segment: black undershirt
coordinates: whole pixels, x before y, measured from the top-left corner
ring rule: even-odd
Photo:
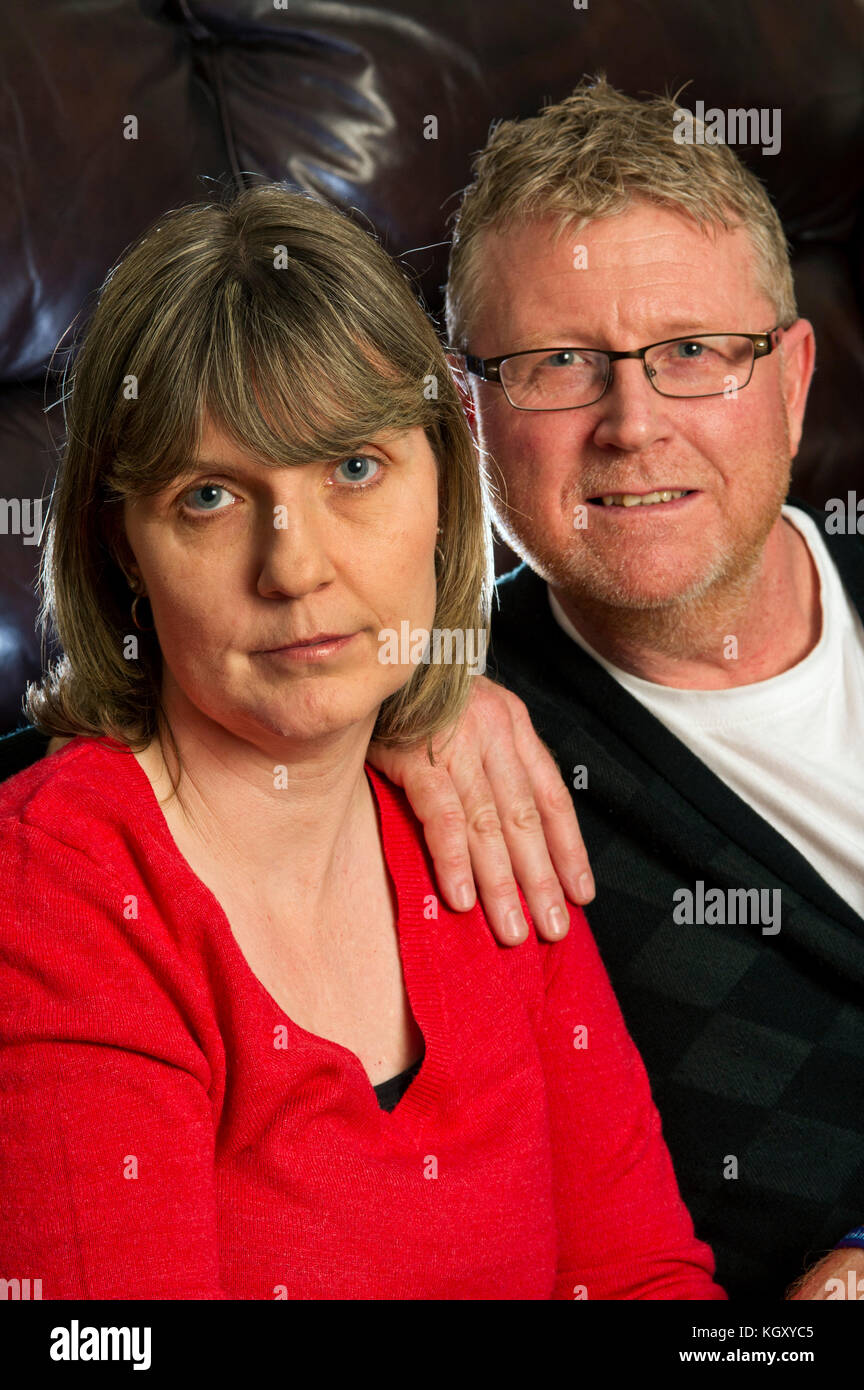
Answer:
[[[425,1046],[423,1052],[413,1064],[395,1076],[373,1087],[377,1097],[380,1108],[391,1112],[401,1099],[414,1077],[421,1067],[425,1054]]]

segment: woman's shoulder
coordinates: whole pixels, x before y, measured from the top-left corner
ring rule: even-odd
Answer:
[[[0,784],[0,837],[8,845],[25,828],[91,854],[111,836],[121,834],[135,814],[130,762],[134,757],[126,745],[105,737],[77,736],[56,752],[43,756]]]
[[[201,984],[203,970],[194,935],[182,915],[172,916],[172,900],[153,893],[153,883],[164,887],[164,865],[151,866],[145,774],[125,744],[81,735],[0,785],[0,1054],[7,1043],[25,1044],[24,1061],[49,1089],[52,1076],[66,1053],[85,1081],[101,1069],[96,1047],[126,1067],[132,1057],[157,1059],[195,1076],[208,1088],[213,1076],[198,1039],[209,1038],[217,1061],[222,1055],[211,999]]]
[[[427,892],[435,897],[435,924],[450,923],[457,929],[457,938],[466,952],[477,956],[484,969],[494,968],[520,990],[534,1010],[542,1011],[551,983],[574,957],[580,960],[596,951],[583,909],[568,903],[570,929],[562,941],[548,941],[539,934],[524,895],[517,885],[520,906],[528,927],[527,938],[517,946],[499,944],[494,934],[479,899],[469,911],[461,913],[449,909],[439,896],[433,861],[425,840],[423,825],[412,809],[404,790],[367,763],[366,770],[370,777],[382,818],[385,856],[396,883],[408,892]]]

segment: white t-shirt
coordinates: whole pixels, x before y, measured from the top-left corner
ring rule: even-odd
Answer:
[[[722,779],[799,850],[818,872],[860,915],[864,915],[864,627],[845,590],[815,522],[799,509],[783,506],[783,516],[800,531],[819,574],[822,629],[818,644],[799,664],[772,678],[739,687],[708,691],[672,688],[631,675],[600,656],[579,634],[549,590],[552,613],[564,631],[586,651]]]

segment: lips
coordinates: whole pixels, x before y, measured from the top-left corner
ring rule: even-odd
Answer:
[[[312,647],[343,640],[354,634],[340,633],[321,633],[289,642],[283,642],[271,648],[261,650],[266,652],[302,649],[306,647]]]
[[[632,508],[630,507],[662,506],[682,499],[692,494],[693,490],[677,488],[658,488],[647,492],[612,491],[589,498],[589,503],[595,506]]]

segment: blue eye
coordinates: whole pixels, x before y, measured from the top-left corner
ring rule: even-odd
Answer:
[[[349,482],[366,483],[377,474],[381,466],[376,459],[366,456],[355,455],[342,460],[337,467],[337,473],[342,473],[342,480]]]
[[[202,506],[198,507],[194,505],[194,501],[190,504],[192,510],[214,511],[220,509],[218,505],[219,499],[219,494],[224,494],[226,498],[230,496],[225,488],[220,485],[208,483],[190,491],[183,500],[201,498]]]

